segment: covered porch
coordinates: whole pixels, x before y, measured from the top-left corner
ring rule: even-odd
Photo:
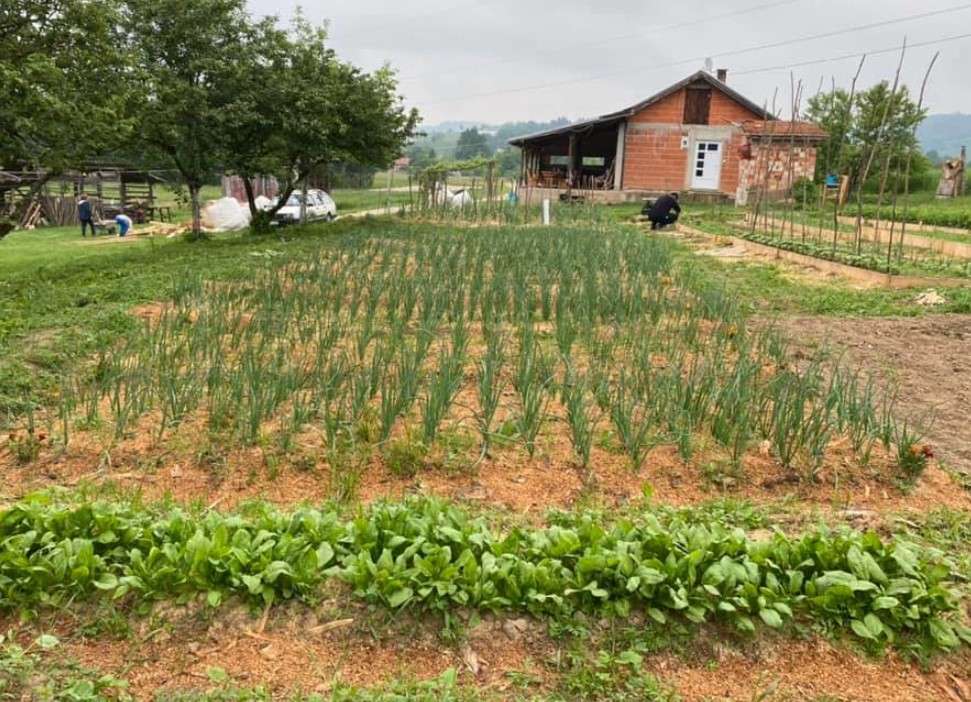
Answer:
[[[563,191],[620,191],[624,152],[625,120],[617,117],[609,119],[591,120],[548,131],[511,140],[511,144],[521,149],[521,185],[531,189],[544,189],[559,193]]]

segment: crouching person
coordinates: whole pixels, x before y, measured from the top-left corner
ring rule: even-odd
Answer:
[[[681,212],[681,208],[678,201],[679,195],[676,191],[667,195],[660,197],[652,206],[648,217],[651,222],[651,230],[659,229],[676,222]]]
[[[132,226],[132,219],[126,215],[122,213],[115,216],[115,221],[119,228],[119,237],[123,237],[127,235]]]

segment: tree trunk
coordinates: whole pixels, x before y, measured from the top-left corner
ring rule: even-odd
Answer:
[[[291,181],[286,181],[282,191],[280,191],[274,203],[268,211],[270,216],[275,215],[286,203],[296,188],[296,184],[302,181],[307,175],[296,174],[298,176]]]
[[[305,175],[302,182],[302,191],[299,220],[300,224],[305,224],[307,220],[307,191],[308,193],[307,180],[308,176]]]
[[[190,182],[189,186],[191,203],[192,221],[192,234],[191,239],[198,240],[203,238],[201,227],[201,217],[200,194],[201,186]]]
[[[255,217],[258,212],[255,203],[255,199],[252,181],[249,177],[242,178],[251,216]]]

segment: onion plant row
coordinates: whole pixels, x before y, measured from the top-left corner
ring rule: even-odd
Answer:
[[[578,463],[590,462],[591,437],[610,432],[637,470],[655,445],[676,444],[682,457],[690,460],[699,437],[707,433],[736,465],[757,442],[769,442],[777,459],[788,469],[815,477],[834,438],[847,438],[864,461],[878,443],[905,456],[911,446],[897,446],[891,400],[865,379],[821,361],[792,364],[784,341],[774,330],[749,326],[735,298],[690,267],[675,267],[667,243],[630,232],[576,228],[447,230],[399,226],[382,236],[352,237],[323,246],[306,260],[272,260],[250,281],[216,285],[195,277],[184,280],[175,299],[139,332],[103,352],[87,373],[64,382],[60,411],[65,441],[73,420],[106,424],[118,441],[148,426],[158,442],[178,431],[182,422],[203,422],[214,438],[248,446],[277,433],[288,446],[294,436],[315,431],[333,448],[343,428],[380,443],[403,431],[414,431],[427,445],[435,442],[443,425],[458,425],[480,436],[484,455],[499,428],[518,437],[529,456],[544,449],[554,419],[565,418]]]

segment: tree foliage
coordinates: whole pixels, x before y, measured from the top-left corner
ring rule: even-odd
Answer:
[[[499,150],[496,154],[500,175],[510,177],[518,175],[521,167],[521,149],[513,146],[507,146]]]
[[[417,144],[412,144],[407,148],[406,153],[410,160],[410,168],[414,170],[422,170],[434,164],[438,159],[438,155],[434,147]]]
[[[817,95],[810,99],[805,117],[825,130],[829,136],[820,147],[817,163],[817,179],[823,178],[827,171],[849,174],[854,187],[858,185],[871,154],[875,164],[883,164],[889,155],[891,183],[901,181],[909,152],[920,160],[919,145],[914,131],[926,115],[926,111],[919,108],[904,85],[894,93],[887,82],[883,81],[864,91],[856,93],[850,105],[850,93],[841,89]],[[871,170],[870,179],[879,179],[880,169]],[[918,171],[926,164],[914,164],[913,170]]]
[[[454,158],[459,161],[473,159],[477,157],[487,157],[492,154],[492,150],[489,145],[486,135],[479,132],[475,127],[464,130],[460,135],[457,143]]]
[[[325,28],[313,26],[298,13],[292,20],[290,31],[266,31],[259,40],[261,60],[250,64],[236,76],[234,101],[226,111],[226,166],[247,179],[260,173],[272,173],[282,182],[280,204],[310,175],[335,163],[351,169],[386,167],[400,155],[418,123],[417,111],[406,111],[397,93],[393,71],[386,66],[370,74],[340,60],[328,46]],[[250,190],[250,207],[256,212]]]
[[[124,86],[128,63],[118,33],[119,3],[115,0],[92,2],[84,0],[4,0],[0,7],[0,166],[43,167],[54,172],[83,165],[85,161],[113,146],[132,125],[126,118],[128,93]]]
[[[192,206],[194,236],[200,236],[200,214],[199,191],[208,178],[219,169],[223,160],[225,110],[234,100],[234,79],[257,59],[252,50],[256,37],[271,21],[253,25],[246,11],[245,0],[126,0],[122,23],[129,39],[129,51],[134,63],[131,91],[136,100],[138,123],[135,139],[146,151],[165,157],[176,168],[189,192]]]
[[[344,170],[362,173],[387,165],[400,156],[417,123],[417,111],[404,109],[392,70],[386,66],[369,74],[339,59],[326,42],[326,32],[296,15],[289,29],[280,27],[276,17],[251,18],[244,0],[6,0],[0,7],[0,165],[28,164],[52,171],[81,166],[93,156],[110,153],[130,155],[137,163],[176,169],[192,203],[194,234],[200,235],[200,188],[221,170],[230,170],[247,178],[261,174],[275,174],[283,184],[284,198],[310,174],[339,163]]]

